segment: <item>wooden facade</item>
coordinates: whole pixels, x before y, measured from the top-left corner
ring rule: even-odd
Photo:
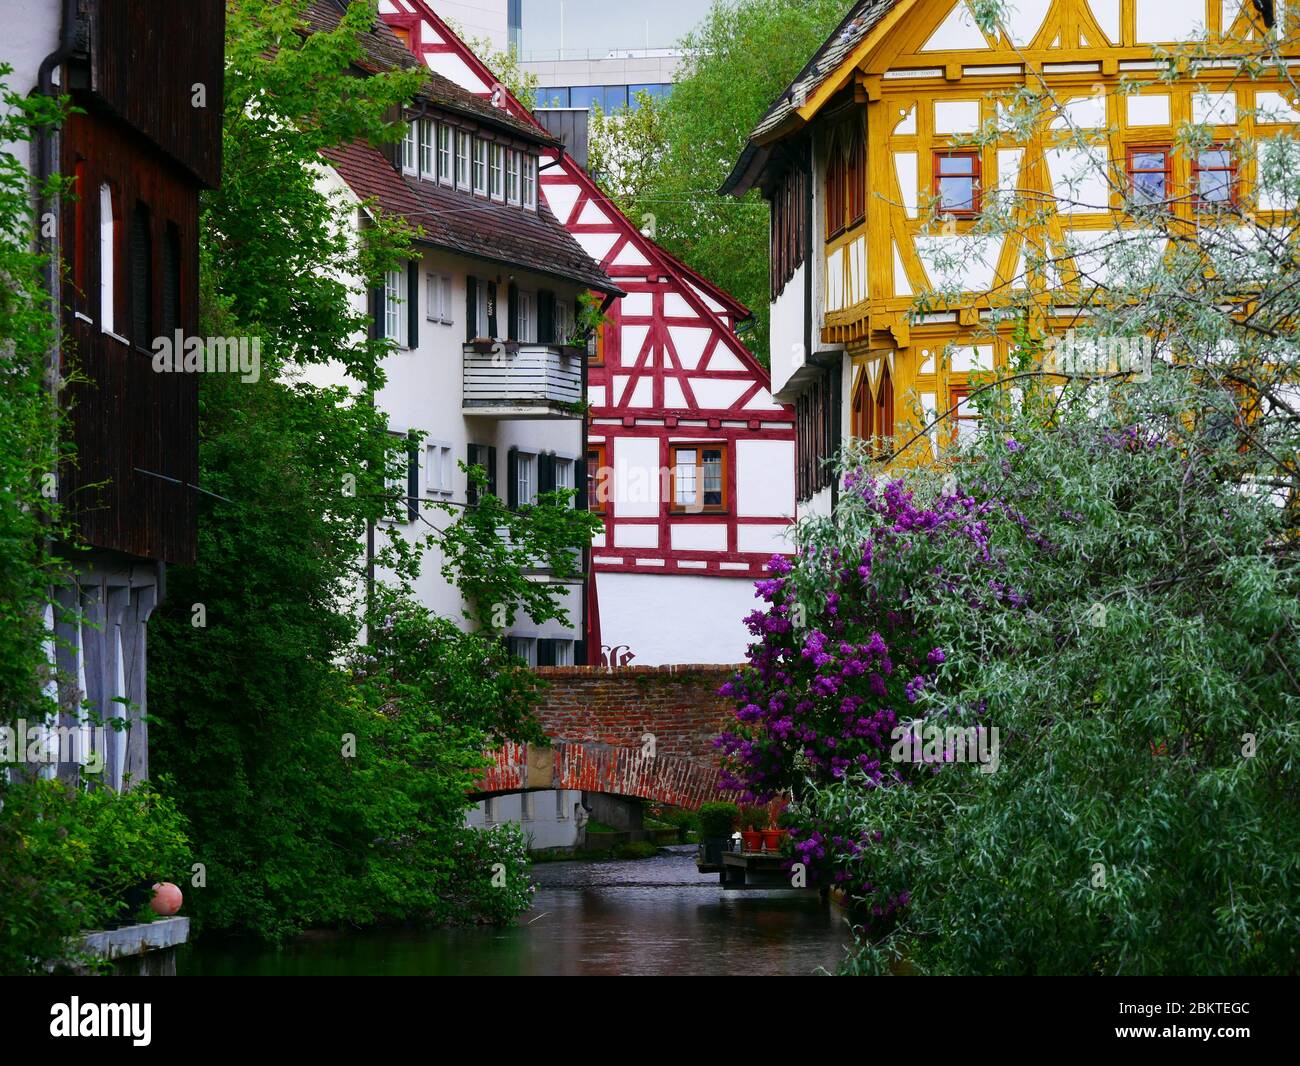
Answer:
[[[72,412],[69,425],[76,456],[60,476],[61,493],[82,541],[93,548],[169,563],[192,562],[195,554],[198,468],[198,380],[192,375],[154,371],[153,338],[198,335],[198,222],[200,189],[217,183],[221,160],[225,12],[222,0],[200,0],[182,5],[162,0],[93,0],[82,4],[79,34],[85,49],[70,60],[68,78],[77,112],[69,117],[62,132],[60,168],[75,184],[60,206],[61,246],[64,260],[62,372],[72,381],[65,393]]]

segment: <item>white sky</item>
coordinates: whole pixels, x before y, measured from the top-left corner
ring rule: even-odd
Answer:
[[[563,47],[565,51],[658,48],[671,47],[706,15],[711,5],[710,0],[656,0],[637,2],[626,0],[523,0],[522,10],[523,32],[522,50],[524,54],[554,52],[561,48],[561,7],[563,11]]]

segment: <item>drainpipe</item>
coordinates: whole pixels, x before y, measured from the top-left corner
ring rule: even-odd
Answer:
[[[52,391],[56,390],[61,368],[60,352],[61,326],[55,257],[58,249],[58,227],[53,227],[54,237],[48,239],[43,236],[44,227],[41,223],[51,205],[44,186],[57,169],[56,149],[59,142],[56,131],[42,126],[35,132],[35,183],[38,229],[38,247],[48,260],[43,268],[43,280],[54,313],[55,341],[47,356],[47,380]],[[77,0],[63,0],[59,47],[43,59],[38,70],[37,94],[53,99],[59,95],[54,84],[54,72],[73,54],[75,47],[74,33],[77,16]],[[84,190],[78,190],[78,194],[84,195]]]

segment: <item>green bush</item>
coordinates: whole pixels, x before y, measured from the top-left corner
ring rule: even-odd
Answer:
[[[766,806],[746,806],[742,809],[741,822],[743,828],[752,831],[760,831],[767,828],[770,820],[769,811]]]
[[[730,837],[738,823],[740,818],[740,809],[736,804],[728,802],[709,802],[701,805],[698,812],[699,833],[703,839]]]
[[[147,915],[130,913],[126,894],[136,886],[169,880],[181,886],[188,907],[198,890],[189,888],[191,857],[185,822],[173,803],[142,783],[127,793],[72,788],[54,780],[39,779],[11,783],[0,788],[4,808],[0,825],[0,974],[40,973],[45,963],[69,956],[69,940],[79,933]]]

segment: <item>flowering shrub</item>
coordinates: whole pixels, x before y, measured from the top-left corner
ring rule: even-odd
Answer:
[[[774,556],[755,594],[767,604],[745,620],[757,640],[750,646],[747,665],[721,691],[737,702],[737,725],[716,740],[724,755],[724,785],[749,801],[765,802],[786,790],[795,796],[844,779],[868,790],[905,783],[939,767],[891,761],[890,754],[903,723],[924,717],[931,702],[927,697],[940,685],[947,654],[917,614],[917,605],[943,595],[959,594],[974,606],[1004,604],[1018,609],[1026,600],[1009,582],[990,538],[990,515],[1020,517],[1002,503],[958,492],[932,494],[928,504],[899,479],[882,484],[859,473],[847,477],[837,527],[806,523],[794,559]],[[805,818],[791,829],[796,861],[804,864],[811,882],[831,882],[866,900],[880,914],[907,898],[900,892],[882,899],[870,877],[856,875],[871,834]],[[935,562],[955,544],[960,545],[964,566],[958,570]]]

